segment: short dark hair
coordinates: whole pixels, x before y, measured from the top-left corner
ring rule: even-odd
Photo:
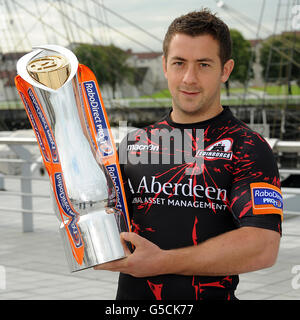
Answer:
[[[170,25],[165,36],[163,43],[163,53],[166,59],[167,59],[170,42],[175,34],[180,33],[188,35],[194,37],[201,35],[209,34],[216,40],[219,42],[219,54],[222,66],[231,58],[232,45],[229,28],[225,23],[214,14],[211,13],[210,10],[205,8],[200,11],[194,11],[176,18]]]

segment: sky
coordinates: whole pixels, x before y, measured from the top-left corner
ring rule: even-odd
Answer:
[[[182,0],[55,0],[0,0],[0,52],[19,51],[30,50],[32,46],[44,44],[53,44],[66,45],[70,42],[84,42],[104,44],[112,43],[125,50],[131,49],[135,52],[161,51],[161,43],[168,26],[174,18],[186,13],[206,7],[219,16],[231,28],[237,29],[248,39],[265,38],[275,32],[279,33],[284,30],[291,30],[293,18],[300,18],[300,0],[281,0],[282,4],[291,4],[280,7],[279,16],[280,20],[275,28],[276,16],[279,0]],[[258,23],[262,15],[262,27],[258,30]],[[218,6],[217,2],[224,2],[223,6]],[[104,11],[101,5],[109,9]]]

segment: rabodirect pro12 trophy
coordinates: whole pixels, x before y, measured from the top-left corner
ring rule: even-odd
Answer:
[[[124,257],[124,251],[120,239],[120,231],[130,231],[130,227],[126,202],[116,150],[105,109],[96,78],[90,69],[79,63],[76,57],[71,51],[59,46],[51,45],[47,45],[39,47],[35,47],[33,51],[25,55],[18,61],[15,82],[37,140],[45,167],[48,173],[52,188],[55,212],[61,223],[60,230],[69,266],[71,271],[77,271]]]

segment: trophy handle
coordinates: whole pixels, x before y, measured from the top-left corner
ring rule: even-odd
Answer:
[[[96,77],[92,71],[86,66],[79,63],[77,75],[82,99],[79,98],[81,103],[79,104],[82,109],[78,111],[84,131],[87,137],[91,147],[99,162],[103,164],[113,183],[113,187],[117,195],[117,199],[115,208],[122,213],[125,224],[125,231],[131,231],[130,219],[128,209],[119,163],[118,155],[111,131],[110,125]]]

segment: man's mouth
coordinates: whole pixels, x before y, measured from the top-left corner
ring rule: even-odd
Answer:
[[[200,93],[200,91],[192,90],[194,91],[186,90],[178,90],[183,94],[189,96],[195,96]]]

